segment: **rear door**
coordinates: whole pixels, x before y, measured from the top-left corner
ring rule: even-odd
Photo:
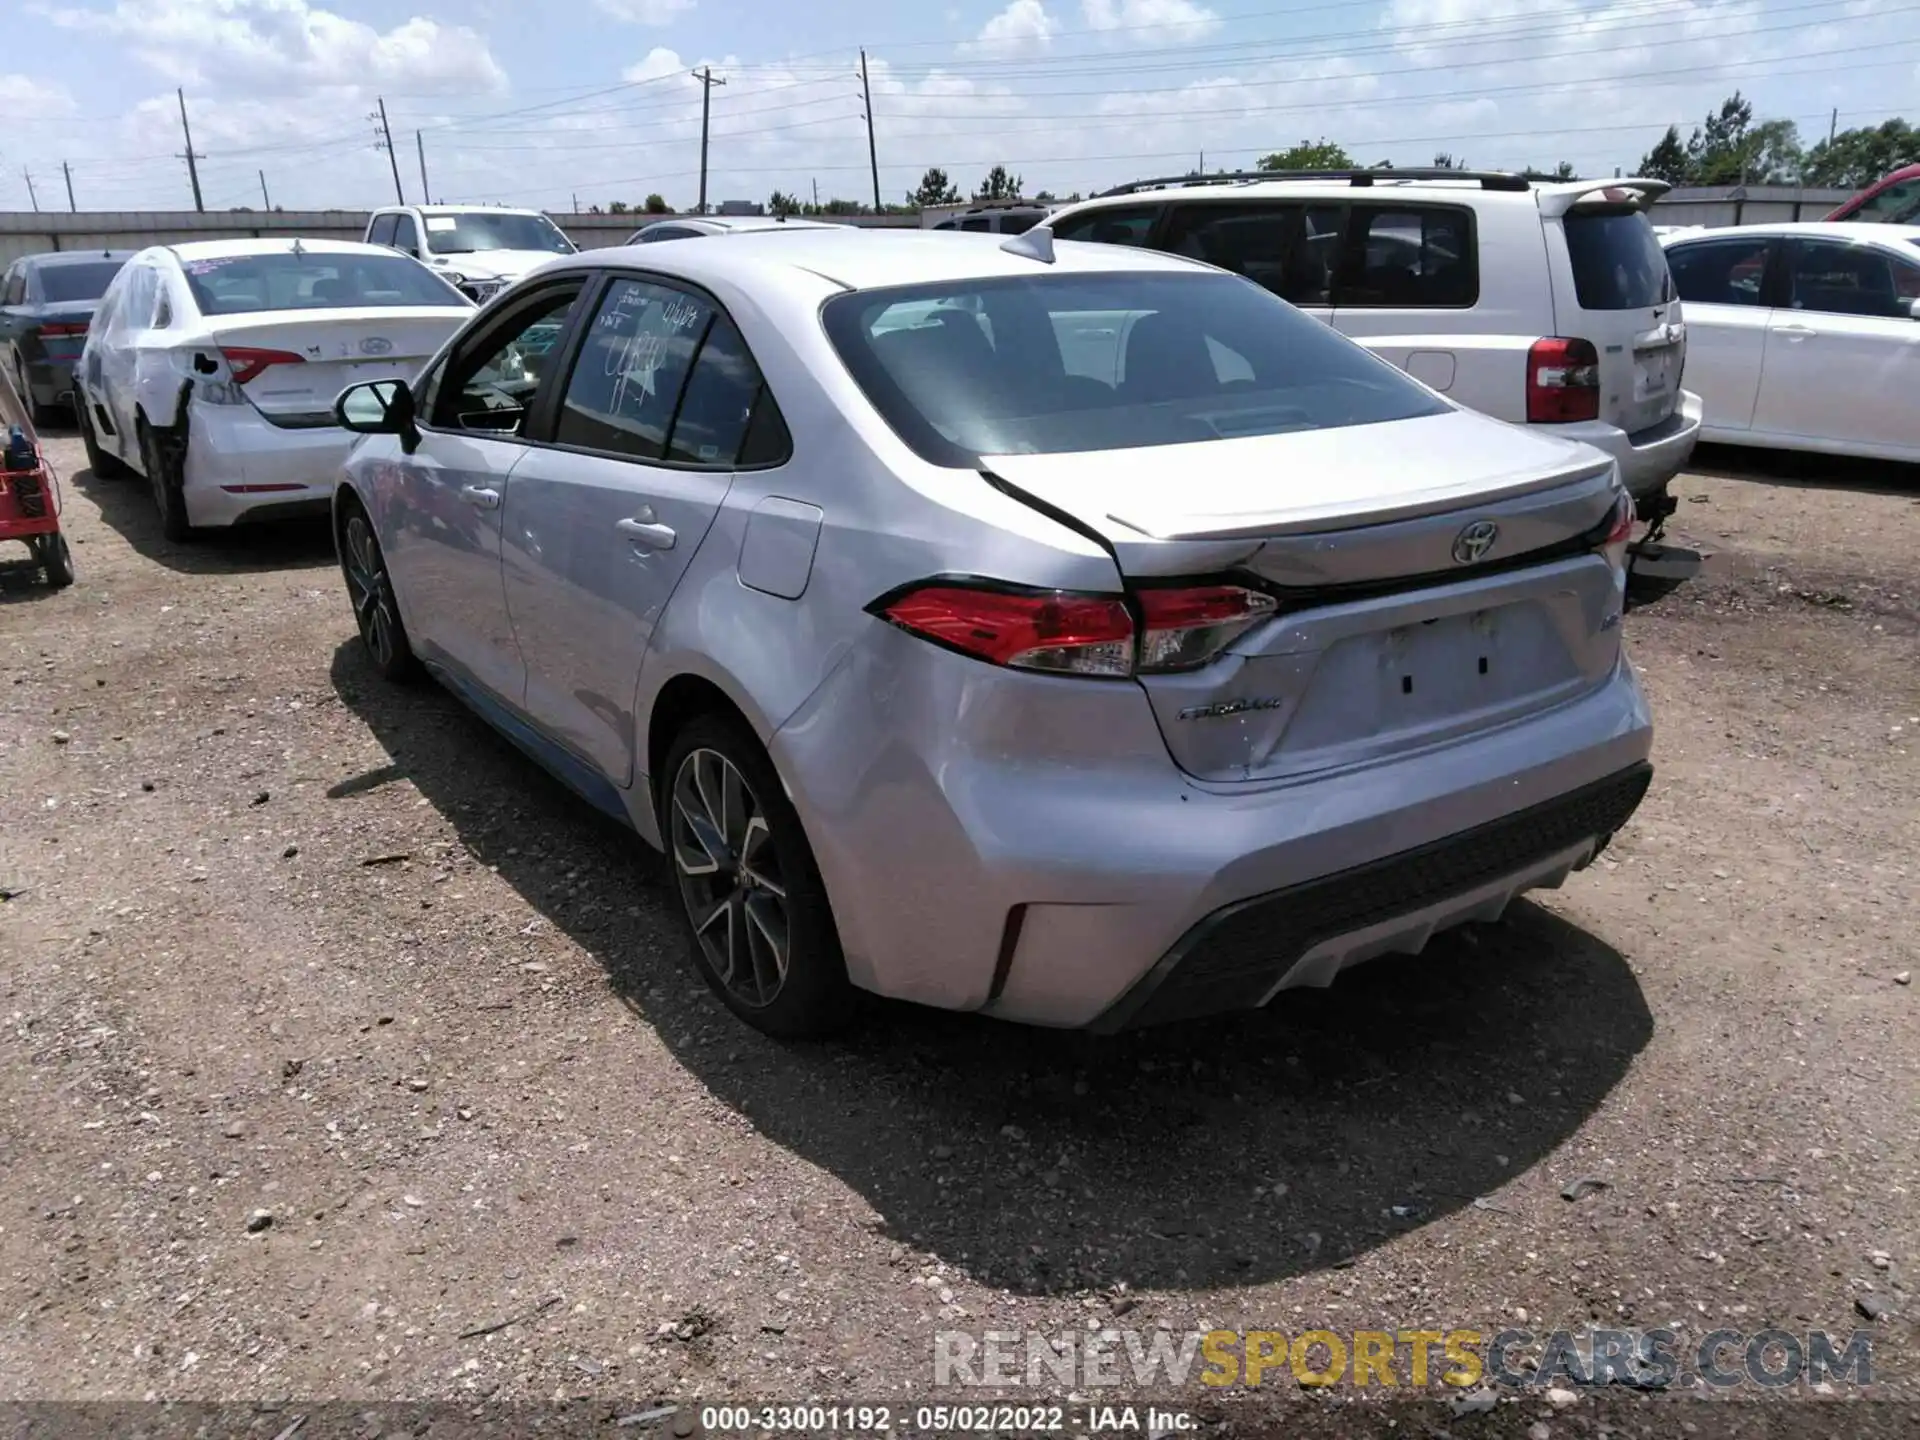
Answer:
[[[1920,256],[1912,262],[1881,246],[1830,239],[1794,237],[1786,241],[1778,307],[1771,312],[1765,365],[1752,427],[1755,432],[1817,445],[1828,441],[1858,452],[1920,458],[1920,428],[1913,422],[1920,389],[1920,323],[1911,316],[1912,305],[1920,299]]]
[[[1767,282],[1770,258],[1777,252],[1777,242],[1764,233],[1676,243],[1667,248],[1668,263],[1679,295],[1686,308],[1687,342],[1684,382],[1702,397],[1705,425],[1713,431],[1746,431],[1752,424],[1768,342],[1768,327],[1773,314]]]
[[[616,274],[605,281],[563,389],[537,423],[545,443],[515,469],[506,507],[503,556],[507,604],[527,670],[526,709],[542,730],[618,786],[630,784],[635,767],[632,702],[653,629],[711,525],[741,461],[762,389],[759,373],[734,324],[707,295],[661,280]]]
[[[1332,320],[1334,327],[1418,379],[1463,404],[1488,412],[1511,407],[1503,377],[1495,367],[1459,362],[1462,333],[1481,330],[1494,316],[1473,314],[1481,298],[1479,241],[1474,210],[1466,206],[1395,200],[1352,204],[1339,245]]]
[[[1677,406],[1687,338],[1666,258],[1639,199],[1609,188],[1575,202],[1559,218],[1547,218],[1546,233],[1553,282],[1555,335],[1588,340],[1597,351],[1600,383],[1600,420],[1632,436],[1666,422]]]

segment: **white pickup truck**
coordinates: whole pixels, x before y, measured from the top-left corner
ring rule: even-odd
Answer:
[[[369,243],[384,245],[421,260],[480,304],[544,262],[578,251],[565,234],[542,212],[485,207],[434,205],[386,207],[371,214],[364,239]]]

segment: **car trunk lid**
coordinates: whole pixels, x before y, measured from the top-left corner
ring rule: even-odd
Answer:
[[[247,400],[274,423],[296,426],[330,424],[333,401],[346,386],[370,380],[411,377],[471,312],[464,307],[366,307],[256,312],[213,318],[214,338]]]
[[[1134,590],[1223,576],[1272,596],[1277,609],[1196,670],[1140,675],[1172,759],[1195,779],[1221,783],[1277,780],[1350,766],[1497,726],[1565,701],[1605,681],[1618,661],[1621,575],[1593,546],[1613,515],[1619,489],[1610,461],[1586,447],[1458,411],[1389,424],[1142,450],[991,458],[990,470],[1008,489],[1100,536]]]

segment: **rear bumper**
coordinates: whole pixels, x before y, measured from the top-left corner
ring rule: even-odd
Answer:
[[[195,403],[190,410],[187,459],[183,489],[189,521],[196,527],[218,528],[245,522],[281,520],[328,513],[336,481],[355,437],[334,426],[292,430],[271,425],[249,406],[218,406]]]
[[[1598,421],[1548,427],[1554,433],[1595,446],[1615,459],[1624,485],[1637,502],[1658,494],[1687,463],[1699,438],[1703,412],[1699,395],[1682,390],[1674,412],[1660,424],[1632,434]]]
[[[1045,1026],[1106,1028],[1261,1004],[1284,985],[1323,984],[1345,966],[1390,950],[1416,950],[1437,928],[1495,914],[1517,893],[1558,882],[1590,859],[1638,803],[1651,744],[1650,714],[1627,662],[1579,698],[1471,738],[1272,785],[1203,785],[1180,774],[1136,688],[1010,675],[904,637],[855,654],[770,744],[809,835],[833,905],[851,978],[878,993]],[[1585,792],[1618,780],[1598,801]]]
[[[74,398],[74,362],[56,359],[43,359],[26,363],[26,380],[30,395],[26,398],[43,405],[72,403]]]

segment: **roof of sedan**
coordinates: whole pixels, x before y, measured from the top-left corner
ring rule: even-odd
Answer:
[[[1204,271],[1210,268],[1179,257],[1132,247],[1069,242],[1056,244],[1051,265],[1006,249],[1006,235],[825,226],[819,228],[758,230],[730,236],[725,244],[690,240],[667,246],[586,253],[581,259],[602,264],[673,270],[690,278],[767,279],[780,273],[807,272],[851,289],[1063,273],[1105,273],[1155,271]]]
[[[305,253],[396,254],[391,248],[358,241],[299,237],[283,238],[239,238],[175,243],[162,246],[181,260],[217,259],[244,256],[292,253],[297,248]]]
[[[90,249],[71,251],[49,252],[22,257],[30,265],[56,267],[66,265],[96,263],[103,260],[124,262],[138,252],[128,249]]]
[[[1896,244],[1920,240],[1920,226],[1851,221],[1805,221],[1688,228],[1665,238],[1674,241],[1684,239],[1691,241],[1707,237],[1770,235],[1801,235],[1857,241],[1890,241]]]

